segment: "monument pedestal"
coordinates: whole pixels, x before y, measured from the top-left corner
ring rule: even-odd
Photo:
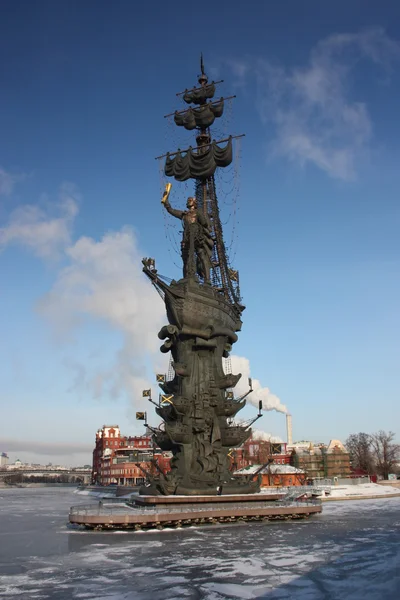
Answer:
[[[69,518],[70,523],[82,525],[90,529],[131,529],[135,530],[171,527],[181,527],[185,525],[199,525],[245,521],[262,521],[302,519],[321,512],[321,504],[315,501],[285,502],[283,494],[275,493],[258,493],[254,494],[211,496],[136,496],[122,503],[91,505],[71,507]]]

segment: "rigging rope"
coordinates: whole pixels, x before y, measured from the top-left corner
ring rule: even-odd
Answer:
[[[213,230],[212,234],[216,241],[213,248],[212,257],[211,281],[213,286],[222,290],[234,301],[238,299],[239,292],[238,285],[230,277],[230,263],[236,254],[237,242],[238,198],[239,193],[238,180],[238,166],[240,155],[240,138],[234,144],[235,150],[233,163],[226,168],[217,169],[216,173],[206,181],[194,181],[195,193],[200,209],[203,203],[203,193],[206,188],[207,213],[210,217]],[[174,114],[166,118],[165,136],[167,149],[194,146],[193,136],[198,130],[188,131],[182,127],[177,127],[174,120]],[[175,219],[170,219],[167,213],[163,210],[165,238],[167,242],[168,252],[175,267],[182,269],[176,255],[181,256],[180,244],[182,233],[180,223]],[[206,130],[213,140],[223,139],[229,136],[227,132],[233,113],[233,103],[231,98],[225,102],[223,118],[215,120],[212,127],[212,136],[210,129]],[[171,204],[176,208],[185,207],[187,197],[193,195],[193,180],[188,180],[173,188],[173,200]],[[164,173],[164,159],[159,160],[161,196],[168,180]],[[180,102],[183,108],[189,108],[180,95]],[[218,206],[216,187],[216,180],[218,185],[218,195],[220,206]],[[222,227],[228,238],[228,243],[225,243]],[[234,248],[234,255],[230,256]]]

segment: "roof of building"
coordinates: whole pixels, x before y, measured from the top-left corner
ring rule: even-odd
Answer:
[[[323,451],[328,454],[331,454],[338,451],[344,453],[348,453],[345,447],[341,441],[336,439],[332,439],[328,445],[321,443],[305,442],[297,442],[291,445],[289,449],[294,450],[299,454],[321,454]]]

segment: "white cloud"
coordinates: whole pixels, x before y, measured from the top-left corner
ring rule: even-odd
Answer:
[[[284,413],[287,413],[287,408],[276,395],[271,393],[269,388],[262,386],[259,380],[253,378],[252,381],[253,392],[248,397],[249,402],[258,408],[260,399],[262,403],[263,410],[267,411],[274,410]],[[231,355],[230,359],[231,365],[232,373],[237,374],[241,372],[242,376],[235,388],[235,393],[237,396],[242,395],[248,392],[248,378],[251,377],[250,366],[249,359],[235,355]]]
[[[3,244],[15,242],[25,245],[40,257],[46,258],[58,249],[63,252],[63,266],[58,268],[53,286],[38,304],[38,312],[48,320],[57,336],[57,342],[69,340],[71,332],[83,333],[81,328],[91,320],[100,321],[107,324],[111,330],[120,332],[122,343],[112,362],[108,360],[104,369],[81,364],[76,358],[67,358],[64,363],[72,372],[70,391],[84,390],[96,397],[127,397],[134,406],[141,397],[141,391],[150,387],[148,376],[150,370],[165,372],[165,356],[159,352],[160,341],[156,334],[166,321],[164,304],[142,272],[142,254],[138,247],[134,230],[126,227],[119,231],[107,233],[99,240],[83,236],[71,244],[71,235],[73,220],[78,210],[76,199],[78,195],[75,189],[64,185],[58,207],[63,216],[54,217],[51,213],[33,206],[25,206],[13,213],[8,226],[0,233]],[[258,401],[262,400],[264,410],[275,410],[286,413],[286,408],[277,397],[255,379],[249,401],[258,406]],[[250,375],[249,361],[244,357],[231,356],[233,372],[242,372],[243,376],[237,387],[237,394],[248,392],[247,379]]]
[[[126,228],[120,231],[108,233],[99,241],[83,236],[65,250],[70,263],[59,271],[54,287],[41,302],[41,309],[58,324],[64,321],[69,325],[76,315],[87,315],[107,321],[110,325],[128,335],[134,346],[147,352],[154,351],[157,343],[153,335],[153,328],[148,325],[159,321],[163,310],[158,309],[163,304],[142,273],[141,256],[138,250],[133,230]]]
[[[141,390],[149,387],[145,365],[147,359],[155,365],[158,361],[158,350],[160,343],[156,334],[166,318],[163,303],[142,272],[141,258],[133,230],[125,227],[122,231],[108,233],[99,241],[83,236],[65,250],[68,264],[59,271],[52,289],[39,303],[39,311],[48,318],[58,333],[67,333],[88,319],[98,319],[108,324],[111,329],[121,332],[123,343],[115,358],[115,363],[104,369],[89,373],[87,369],[76,363],[71,366],[76,371],[75,385],[88,387],[96,397],[107,396],[118,397],[126,393],[130,399],[141,397]]]
[[[0,167],[0,195],[7,196],[11,195],[13,191],[15,184],[26,176],[23,174],[13,174]]]
[[[98,241],[88,237],[82,237],[72,243],[73,224],[78,211],[79,194],[73,184],[62,184],[57,203],[42,202],[40,207],[36,205],[23,205],[12,212],[7,225],[0,230],[0,246],[18,244],[26,247],[41,259],[63,257],[62,267],[57,266],[54,285],[38,304],[38,310],[50,322],[58,343],[70,341],[72,332],[82,335],[81,327],[92,319],[108,324],[111,330],[120,332],[122,342],[111,365],[108,358],[105,368],[93,368],[89,365],[80,364],[76,358],[66,358],[64,363],[73,374],[69,391],[89,391],[96,397],[117,397],[127,395],[129,399],[141,398],[141,390],[149,387],[146,367],[152,365],[156,368],[162,363],[157,333],[166,318],[164,305],[142,272],[141,254],[138,248],[134,231],[128,228],[106,234]],[[104,354],[99,351],[99,358],[104,361]]]
[[[264,60],[240,60],[232,68],[238,79],[239,85],[243,85],[244,78],[255,78],[257,86],[257,106],[264,124],[273,123],[277,135],[270,145],[271,156],[282,156],[300,166],[311,164],[326,172],[329,176],[344,180],[353,180],[356,176],[358,164],[368,151],[373,127],[365,102],[361,99],[353,99],[354,94],[350,84],[350,76],[364,59],[377,65],[387,73],[394,62],[400,59],[400,45],[388,37],[382,29],[373,29],[354,34],[337,34],[324,39],[315,46],[306,65],[287,68],[274,65]]]
[[[19,207],[12,212],[8,224],[0,229],[0,247],[12,244],[19,244],[26,247],[39,257],[49,259],[55,258],[71,242],[71,232],[73,221],[78,211],[78,201],[79,197],[73,185],[65,183],[61,186],[58,202],[49,208],[52,214],[36,205],[24,205]]]

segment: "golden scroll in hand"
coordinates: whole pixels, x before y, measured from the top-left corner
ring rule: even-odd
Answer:
[[[168,200],[172,185],[171,183],[167,183],[165,187],[165,190],[162,197],[161,202],[163,204],[165,204]]]

